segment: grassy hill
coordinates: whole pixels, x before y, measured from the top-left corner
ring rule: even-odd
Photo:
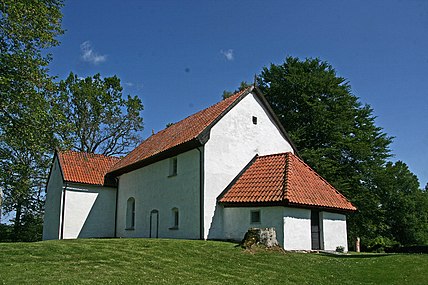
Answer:
[[[336,256],[320,254],[284,253],[261,250],[251,253],[236,247],[233,243],[206,241],[151,239],[87,239],[83,240],[49,241],[33,243],[0,243],[0,284],[146,284],[327,284],[428,284],[428,255],[415,255],[395,254],[391,255],[367,254],[340,255]]]

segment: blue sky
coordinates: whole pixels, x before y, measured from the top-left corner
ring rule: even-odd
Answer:
[[[144,138],[150,135],[152,129],[159,132],[168,122],[175,122],[220,100],[223,90],[235,90],[241,81],[252,82],[254,76],[271,63],[281,64],[287,55],[301,57],[317,57],[328,62],[336,69],[337,73],[350,81],[353,94],[360,98],[361,102],[372,106],[377,117],[376,122],[389,135],[395,137],[392,147],[393,161],[400,160],[406,162],[424,187],[428,180],[428,1],[222,1],[97,1],[75,0],[65,2],[63,24],[66,32],[60,39],[61,45],[51,50],[53,58],[50,68],[50,73],[63,80],[71,70],[84,78],[99,72],[103,76],[119,75],[127,94],[137,95],[142,99],[145,109],[142,114],[145,122]]]

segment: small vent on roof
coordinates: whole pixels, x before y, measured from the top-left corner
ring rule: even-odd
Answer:
[[[257,125],[257,117],[256,116],[252,116],[252,121],[254,125]]]

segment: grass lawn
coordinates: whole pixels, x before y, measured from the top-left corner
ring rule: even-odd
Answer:
[[[260,250],[255,253],[250,253],[236,247],[233,243],[206,241],[172,240],[158,239],[82,239],[80,240],[48,241],[33,243],[0,243],[0,284],[132,284],[345,284],[428,284],[428,255],[417,255],[395,254],[390,255],[372,254],[358,254],[333,256],[321,254],[287,253]]]

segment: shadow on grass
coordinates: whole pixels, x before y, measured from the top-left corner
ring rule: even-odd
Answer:
[[[325,252],[321,252],[318,254],[325,256],[333,257],[338,258],[351,258],[358,259],[373,258],[377,258],[382,257],[391,256],[391,254],[385,253],[373,253],[355,254],[341,254]]]

